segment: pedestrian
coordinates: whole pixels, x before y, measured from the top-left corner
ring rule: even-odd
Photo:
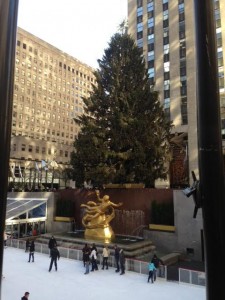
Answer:
[[[89,273],[90,257],[91,250],[89,246],[88,248],[88,245],[87,245],[84,250],[83,253],[83,259],[84,263],[86,270],[85,268],[85,273],[83,274],[87,274]]]
[[[32,262],[34,262],[34,259],[35,245],[33,240],[30,245],[29,258],[28,262],[30,262],[30,261],[32,257]]]
[[[56,246],[56,244],[51,250],[50,255],[51,259],[49,269],[49,273],[51,270],[54,262],[55,267],[55,271],[57,271],[57,257],[59,261],[60,257],[60,254]]]
[[[125,273],[125,257],[123,249],[120,249],[119,254],[120,267],[121,271],[120,275],[126,274]]]
[[[5,231],[4,232],[4,246],[7,247],[7,239],[8,237]]]
[[[83,264],[85,268],[85,253],[89,252],[89,256],[91,252],[91,251],[90,247],[86,244],[88,243],[86,243],[82,250],[83,256]]]
[[[109,250],[107,245],[104,245],[102,254],[103,260],[103,265],[102,270],[104,270],[105,265],[107,270],[108,268],[108,259],[110,255],[110,250]]]
[[[30,243],[29,237],[26,241],[26,245],[25,252],[28,252],[29,251]]]
[[[158,270],[162,264],[163,265],[164,265],[163,261],[159,258],[158,257],[156,254],[154,254],[152,259],[151,262],[154,263],[155,269],[153,276],[154,277],[154,281],[155,281],[157,276]]]
[[[20,299],[23,300],[28,300],[29,295],[30,293],[29,292],[25,292],[24,296]]]
[[[91,259],[92,267],[91,271],[98,270],[97,261],[97,249],[95,245],[96,244],[93,244],[91,249],[91,253],[90,255]]]
[[[114,247],[114,252],[115,250],[114,254],[115,260],[116,268],[115,272],[120,272],[119,258],[120,254],[119,256],[120,250],[116,244]]]
[[[155,266],[153,262],[150,262],[148,267],[149,271],[148,282],[149,283],[150,278],[151,280],[151,282],[154,283],[154,274],[156,270]]]
[[[55,238],[53,237],[55,236],[52,236],[49,241],[48,246],[50,250],[54,248],[55,244],[57,247],[57,243]]]

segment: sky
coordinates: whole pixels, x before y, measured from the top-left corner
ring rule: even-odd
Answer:
[[[19,0],[18,22],[18,26],[31,33],[90,66],[95,68],[98,67],[97,59],[101,59],[105,50],[108,46],[111,37],[117,32],[119,24],[127,17],[127,0]]]
[[[66,259],[61,257],[58,263],[58,271],[56,272],[53,267],[52,271],[48,272],[49,263],[50,263],[49,255],[37,253],[34,254],[35,259],[35,263],[28,263],[28,254],[21,249],[17,249],[8,247],[4,251],[4,256],[3,273],[5,278],[2,280],[1,295],[1,300],[7,300],[20,299],[26,291],[30,292],[29,300],[59,300],[66,299],[101,300],[105,299],[110,300],[135,300],[139,299],[164,300],[172,300],[177,299],[188,300],[192,299],[197,300],[206,300],[206,291],[204,287],[185,284],[180,284],[173,282],[168,282],[162,279],[158,278],[154,284],[147,282],[147,276],[132,272],[125,272],[125,275],[120,276],[119,273],[115,273],[115,268],[110,267],[109,270],[102,270],[91,272],[87,275],[84,275],[84,271],[83,262]]]

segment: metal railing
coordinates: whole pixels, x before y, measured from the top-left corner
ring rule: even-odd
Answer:
[[[192,284],[197,285],[205,286],[206,285],[206,281],[205,272],[196,271],[185,269],[179,268],[179,282],[184,283]]]

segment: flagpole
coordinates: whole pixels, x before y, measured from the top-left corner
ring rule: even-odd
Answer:
[[[11,132],[12,116],[13,92],[14,77],[15,55],[16,39],[18,4],[18,0],[0,0],[0,72],[1,76],[0,85],[0,138],[2,145],[0,153],[0,164],[1,168],[0,177],[0,245],[0,283],[2,278],[3,253],[4,249],[3,237],[5,226],[6,209],[8,186],[8,175],[9,167],[10,145]],[[0,298],[1,299],[1,290],[2,284],[0,284]]]

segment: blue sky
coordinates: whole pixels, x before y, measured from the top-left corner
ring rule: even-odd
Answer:
[[[127,16],[127,0],[19,0],[18,26],[37,36],[42,39],[83,62],[95,68],[98,66],[97,59],[101,59],[105,48],[107,48],[110,38],[117,30],[119,25]]]

